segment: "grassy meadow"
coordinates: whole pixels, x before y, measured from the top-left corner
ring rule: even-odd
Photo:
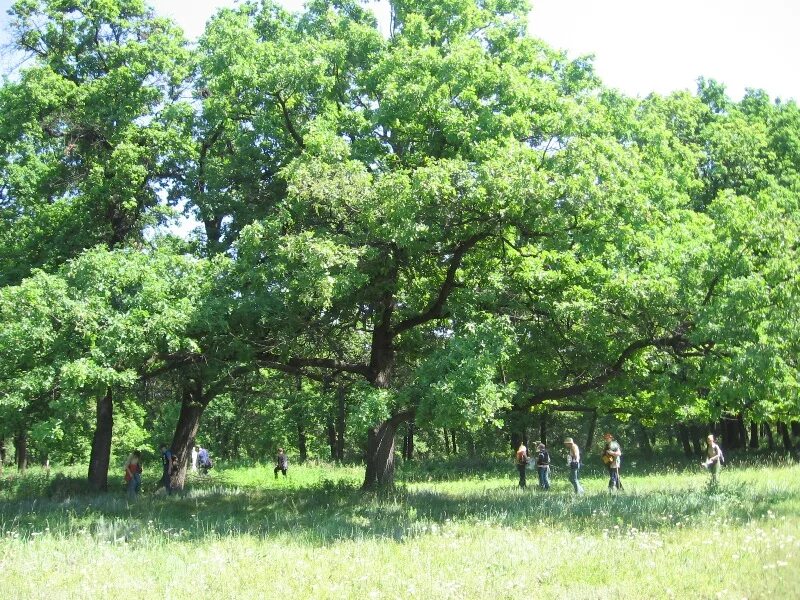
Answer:
[[[50,474],[32,468],[23,477],[7,469],[0,479],[0,597],[5,598],[257,598],[745,598],[800,597],[800,466],[763,459],[731,460],[715,490],[707,487],[708,473],[678,458],[670,464],[628,463],[623,470],[624,493],[608,494],[603,469],[590,465],[584,472],[585,496],[573,497],[564,468],[554,470],[552,491],[518,490],[512,464],[431,463],[400,468],[395,491],[378,495],[359,492],[362,469],[321,464],[291,465],[288,479],[274,479],[270,465],[215,469],[208,477],[192,477],[184,492],[169,498],[153,493],[157,472],[145,470],[145,494],[129,503],[120,488],[97,496],[83,491],[83,469]]]

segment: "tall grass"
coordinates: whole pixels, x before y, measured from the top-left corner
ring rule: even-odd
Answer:
[[[191,477],[185,491],[170,498],[154,495],[152,480],[142,496],[129,503],[121,490],[99,495],[86,493],[76,473],[48,478],[37,472],[0,479],[0,598],[104,597],[113,592],[151,598],[257,598],[290,596],[324,598],[515,598],[526,596],[596,598],[607,595],[629,598],[791,597],[800,587],[800,474],[793,464],[744,464],[724,470],[720,486],[708,488],[708,475],[693,464],[659,468],[652,464],[628,465],[624,473],[625,493],[608,494],[602,470],[587,469],[584,497],[574,497],[563,473],[555,471],[552,491],[518,490],[509,464],[455,464],[448,466],[440,464],[401,467],[398,488],[384,495],[360,492],[361,468],[318,465],[291,466],[288,479],[275,479],[269,466],[214,469],[208,477]]]

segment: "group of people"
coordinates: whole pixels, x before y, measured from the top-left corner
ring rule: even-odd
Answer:
[[[124,470],[124,477],[128,497],[133,498],[141,492],[142,470],[141,452],[135,449],[129,456],[125,463]],[[172,473],[178,469],[177,458],[171,450],[164,444],[160,444],[160,451],[162,466],[162,475],[159,481],[159,488],[163,485],[167,495],[172,495]],[[190,468],[194,471],[206,474],[214,466],[209,454],[208,450],[198,445],[192,447]],[[275,461],[274,475],[276,479],[280,471],[286,478],[289,465],[288,458],[283,448],[279,448]]]
[[[609,473],[608,491],[623,490],[620,474],[622,451],[621,446],[611,433],[607,432],[603,435],[604,443],[600,458]],[[563,443],[567,452],[566,463],[569,470],[569,479],[576,495],[582,495],[584,491],[579,479],[579,471],[582,465],[580,448],[571,437],[567,437]],[[709,434],[707,438],[706,460],[700,464],[711,472],[711,485],[716,485],[724,458],[722,452],[713,435]],[[542,490],[550,490],[550,472],[551,464],[550,455],[544,443],[536,443],[537,453],[533,461],[533,465],[538,472],[539,486]],[[522,440],[514,456],[519,474],[519,488],[527,488],[526,472],[531,462],[527,448]]]

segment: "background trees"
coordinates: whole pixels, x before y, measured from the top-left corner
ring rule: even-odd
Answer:
[[[137,1],[89,0],[69,4],[54,1],[18,2],[11,12],[17,45],[35,60],[0,91],[0,220],[2,291],[3,436],[31,437],[40,453],[55,452],[63,459],[90,460],[90,481],[104,488],[114,439],[154,446],[169,432],[182,465],[175,482],[182,484],[189,449],[199,436],[222,457],[263,457],[278,445],[295,446],[299,456],[366,457],[365,488],[391,481],[397,431],[404,434],[403,453],[502,451],[505,438],[573,426],[569,412],[589,416],[587,438],[605,414],[631,420],[631,437],[646,450],[654,427],[688,448],[693,427],[719,421],[732,445],[744,441],[744,421],[775,423],[791,445],[791,421],[796,418],[796,299],[798,112],[795,103],[774,102],[757,90],[734,103],[714,81],[701,80],[698,93],[631,99],[603,87],[585,59],[572,60],[525,35],[526,2],[393,3],[392,33],[381,37],[373,16],[356,2],[315,1],[295,16],[268,2],[219,11],[196,46]],[[196,218],[200,228],[189,242],[154,233],[174,205]]]

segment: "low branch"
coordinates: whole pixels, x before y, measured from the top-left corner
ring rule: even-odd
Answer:
[[[412,328],[435,319],[445,317],[444,305],[455,287],[455,277],[466,253],[480,241],[489,236],[489,231],[475,234],[460,244],[452,254],[445,278],[436,297],[424,312],[405,319],[393,328],[395,334],[399,334]]]

